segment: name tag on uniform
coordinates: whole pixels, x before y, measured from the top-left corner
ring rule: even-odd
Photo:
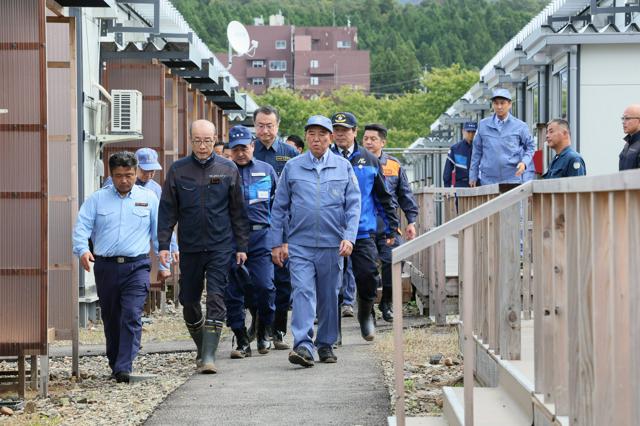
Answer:
[[[284,156],[276,156],[275,159],[276,161],[281,162],[287,162],[292,157]]]
[[[262,172],[252,172],[251,175],[253,177],[262,177],[266,176],[266,173]]]
[[[222,175],[210,175],[210,184],[220,184],[224,178],[226,176]]]
[[[260,199],[264,200],[265,199],[269,199],[270,194],[269,191],[259,191],[261,190],[257,191],[257,198]]]
[[[144,202],[136,202],[135,205],[136,207],[140,206],[141,207],[148,207],[148,203]]]

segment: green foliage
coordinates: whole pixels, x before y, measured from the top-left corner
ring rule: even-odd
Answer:
[[[349,21],[358,28],[359,48],[371,50],[371,91],[378,94],[397,93],[417,89],[422,70],[437,67],[447,67],[456,62],[464,68],[480,68],[492,57],[499,48],[548,3],[548,0],[425,0],[418,4],[401,4],[396,0],[317,0],[313,2],[306,0],[172,0],[188,22],[213,51],[226,51],[226,25],[231,20],[238,20],[246,24],[253,24],[253,18],[261,16],[268,22],[268,17],[281,11],[288,24],[299,26],[344,26]]]
[[[356,115],[361,128],[367,123],[375,122],[384,124],[389,130],[388,147],[406,147],[419,137],[428,134],[428,127],[448,106],[465,93],[477,79],[477,71],[463,70],[460,65],[455,64],[448,68],[435,68],[431,71],[423,73],[420,80],[427,90],[410,92],[397,96],[388,95],[383,97],[368,95],[361,91],[345,87],[335,91],[328,95],[308,100],[292,90],[280,88],[270,90],[262,96],[254,96],[260,105],[269,104],[279,108],[281,115],[280,133],[284,135],[289,134],[303,135],[303,126],[310,115],[319,114],[330,116],[337,111],[350,111]]]

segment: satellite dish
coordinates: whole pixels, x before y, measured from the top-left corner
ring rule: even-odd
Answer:
[[[239,22],[234,20],[229,23],[227,27],[227,35],[230,48],[231,48],[236,52],[239,57],[249,52],[251,45],[251,41],[248,32],[243,24]]]

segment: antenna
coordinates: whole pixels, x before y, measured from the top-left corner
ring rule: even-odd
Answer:
[[[239,57],[245,55],[252,57],[255,53],[258,43],[256,40],[251,40],[248,32],[244,25],[238,21],[230,21],[227,27],[228,49],[228,65],[227,70],[231,68],[233,56]],[[235,50],[235,56],[233,53]]]

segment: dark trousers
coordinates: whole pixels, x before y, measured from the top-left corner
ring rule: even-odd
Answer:
[[[226,289],[225,300],[227,311],[227,325],[233,329],[242,328],[245,324],[245,307],[255,307],[264,324],[269,325],[273,324],[275,307],[274,265],[272,261],[270,245],[268,239],[269,229],[251,231],[249,242],[249,251],[247,255],[247,260],[245,265],[249,271],[251,279],[250,285],[245,286],[237,281],[234,274],[229,274],[229,284]],[[236,262],[233,257],[231,267],[232,269]]]
[[[205,278],[207,283],[206,310],[206,319],[216,321],[224,322],[226,315],[226,310],[224,301],[225,291],[228,280],[229,264],[232,254],[232,250],[218,250],[220,251],[190,253],[182,251],[180,255],[180,287],[179,300],[183,307],[183,316],[186,322],[192,324],[200,323],[202,316],[200,304]]]
[[[291,301],[292,287],[288,259],[283,267],[274,266],[274,270],[275,298],[276,319],[274,323],[274,329],[282,332],[286,332],[287,325],[286,322],[289,308],[292,302]]]
[[[96,259],[94,270],[106,341],[106,353],[113,373],[126,372],[132,372],[132,364],[140,348],[142,326],[141,315],[150,285],[150,261],[145,259],[134,262],[122,264]]]
[[[376,237],[376,242],[379,258],[381,262],[381,270],[382,286],[389,288],[392,286],[392,273],[391,269],[392,254],[392,250],[402,244],[404,241],[400,236],[396,236],[394,243],[390,246],[386,244],[386,233],[378,233]]]
[[[356,283],[358,298],[367,301],[374,301],[376,297],[377,287],[379,280],[379,276],[377,268],[377,262],[378,252],[373,238],[366,238],[362,239],[358,239],[351,254],[352,265]]]

